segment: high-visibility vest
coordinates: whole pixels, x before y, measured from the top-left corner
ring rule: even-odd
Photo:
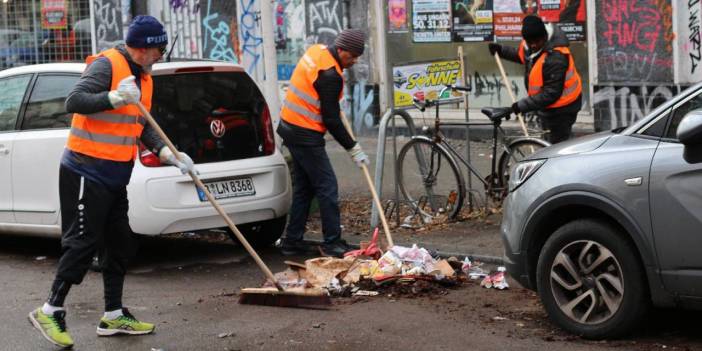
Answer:
[[[582,85],[580,77],[575,66],[573,58],[568,48],[564,47],[556,47],[551,50],[557,51],[567,56],[569,61],[567,69],[562,93],[558,100],[546,108],[556,108],[568,105],[576,100],[582,92]],[[528,81],[528,95],[531,96],[541,93],[543,89],[543,65],[549,52],[544,52],[535,62],[530,71]],[[522,63],[526,62],[524,50],[526,46],[526,42],[522,41],[519,48],[518,54]]]
[[[75,152],[101,159],[126,162],[135,159],[137,152],[137,141],[141,134],[146,122],[137,107],[133,105],[128,105],[119,108],[86,115],[74,112],[67,144],[67,148]],[[95,56],[90,56],[85,60],[88,65],[99,57],[105,57],[110,60],[112,68],[111,90],[116,90],[120,81],[133,74],[126,59],[118,50],[113,48],[105,51]],[[141,73],[141,102],[146,109],[150,111],[153,86],[151,75]]]
[[[342,69],[339,64],[329,51],[325,45],[315,45],[310,47],[299,61],[290,79],[290,85],[287,91],[281,112],[281,118],[288,123],[304,128],[314,130],[325,134],[327,129],[322,120],[320,99],[316,90],[313,85],[317,78],[320,71],[329,69],[334,67],[341,77],[343,82],[343,74]],[[339,101],[343,96],[343,88],[339,95]]]

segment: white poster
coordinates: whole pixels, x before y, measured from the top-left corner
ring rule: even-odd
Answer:
[[[680,6],[678,10],[678,33],[679,59],[678,79],[680,84],[691,83],[696,83],[702,80],[702,40],[700,32],[700,28],[702,21],[702,2],[698,1],[687,1],[685,2],[677,2]]]
[[[451,0],[412,0],[412,16],[413,38],[414,42],[451,42]]]

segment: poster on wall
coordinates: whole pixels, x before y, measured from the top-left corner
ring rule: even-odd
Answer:
[[[545,22],[556,23],[565,34],[570,41],[582,41],[586,40],[586,10],[585,6],[586,0],[538,0],[538,14]]]
[[[305,13],[304,5],[302,0],[275,0],[273,4],[274,17],[274,31],[277,62],[278,79],[282,81],[289,80],[295,67],[297,62],[304,53],[305,25],[304,23]]]
[[[412,0],[412,15],[413,37],[414,42],[451,42],[451,0]]]
[[[493,37],[493,0],[452,0],[453,36],[453,41],[463,42],[492,41]]]
[[[605,83],[620,82],[630,85],[635,82],[649,84],[673,81],[673,55],[672,46],[675,36],[672,26],[672,9],[670,0],[649,0],[645,1],[637,0],[598,0],[596,4],[596,15],[597,69],[597,80],[599,84]]]
[[[702,39],[700,31],[702,22],[702,2],[698,1],[688,1],[678,8],[677,12],[678,16],[677,27],[677,36],[679,51],[678,81],[681,83],[694,83],[702,81]]]
[[[417,98],[421,100],[428,99],[433,100],[437,99],[441,89],[447,84],[458,85],[463,85],[463,76],[459,60],[445,60],[425,63],[418,63],[393,67],[393,99],[394,107],[407,107],[413,105],[413,98]],[[456,92],[451,93],[446,92],[442,99],[446,99],[450,97],[462,97],[462,93]]]
[[[388,31],[390,33],[404,33],[408,32],[407,13],[407,4],[406,0],[388,0],[388,24],[389,22]]]
[[[65,0],[41,0],[41,21],[42,29],[67,29],[67,8]]]
[[[536,1],[514,0],[493,0],[493,11],[494,35],[496,41],[506,41],[521,40],[521,30],[523,18],[528,14],[536,11]]]

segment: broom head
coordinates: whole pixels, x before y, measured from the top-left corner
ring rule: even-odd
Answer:
[[[295,289],[279,290],[276,288],[245,288],[240,290],[239,304],[261,305],[283,307],[320,308],[331,305],[331,300],[329,296],[325,291],[318,289]]]

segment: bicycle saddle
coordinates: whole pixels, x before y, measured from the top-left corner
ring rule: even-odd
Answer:
[[[493,121],[497,121],[502,119],[509,120],[511,116],[512,110],[510,107],[497,107],[495,108],[491,107],[481,109],[481,112]]]

